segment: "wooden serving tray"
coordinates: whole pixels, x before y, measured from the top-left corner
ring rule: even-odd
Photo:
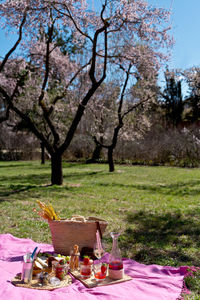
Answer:
[[[81,282],[88,288],[92,288],[95,287],[108,285],[120,283],[125,281],[132,280],[132,277],[129,276],[125,274],[124,275],[123,279],[115,280],[111,279],[107,276],[104,281],[100,282],[97,282],[93,274],[90,278],[86,279],[81,278],[80,272],[77,270],[73,270],[75,271],[69,271],[72,276],[73,276]]]
[[[50,284],[50,283],[46,285],[41,286],[38,281],[39,280],[35,278],[34,277],[30,283],[23,283],[21,280],[21,278],[20,274],[17,274],[16,277],[11,280],[11,283],[16,286],[18,287],[22,287],[26,288],[42,290],[52,290],[64,287],[66,287],[72,284],[72,279],[70,275],[66,275],[64,280],[61,281],[60,284],[55,286]]]

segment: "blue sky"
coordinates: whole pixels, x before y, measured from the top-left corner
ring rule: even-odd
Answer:
[[[199,17],[200,9],[200,0],[150,0],[148,1],[157,6],[168,8],[172,5],[172,14],[171,19],[173,28],[172,31],[175,40],[175,44],[172,50],[172,57],[169,63],[169,68],[180,68],[185,69],[196,65],[200,66],[200,36],[199,32],[200,28],[200,15]]]
[[[173,28],[172,30],[175,41],[175,44],[172,50],[172,57],[169,63],[169,68],[180,68],[185,69],[196,65],[200,66],[200,32],[199,34],[200,26],[200,0],[148,0],[149,3],[157,6],[162,7],[168,8],[172,5],[172,14],[171,19]],[[13,37],[11,36],[5,37],[0,30],[0,56],[4,55],[6,50],[12,45],[13,41]]]

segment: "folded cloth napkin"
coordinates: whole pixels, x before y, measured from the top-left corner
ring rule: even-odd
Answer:
[[[22,268],[22,261],[23,255],[27,252],[32,252],[36,246],[43,251],[53,251],[52,245],[36,243],[30,239],[18,238],[15,237],[10,234],[0,234],[0,300],[7,300],[67,300],[120,300],[175,300],[179,298],[182,290],[184,277],[187,268],[178,268],[155,265],[144,265],[130,259],[123,259],[125,273],[133,278],[132,280],[116,284],[92,288],[86,288],[82,283],[75,279],[73,279],[72,285],[51,291],[30,289],[15,286],[10,282],[17,273],[21,272]],[[104,261],[108,261],[108,253],[103,258]]]

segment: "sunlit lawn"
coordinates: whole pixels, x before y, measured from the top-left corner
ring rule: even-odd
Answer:
[[[115,173],[109,173],[107,164],[94,165],[63,163],[64,182],[63,186],[50,186],[50,166],[49,162],[42,166],[39,161],[29,162],[0,162],[0,203],[1,233],[10,233],[18,237],[27,237],[39,242],[51,242],[49,226],[34,213],[33,209],[38,207],[35,200],[50,201],[61,217],[69,217],[75,214],[87,216],[96,216],[106,219],[109,223],[105,237],[108,251],[111,246],[111,239],[109,234],[110,230],[121,230],[120,247],[124,256],[133,258],[140,262],[175,266],[184,265],[193,265],[198,266],[200,261],[200,209],[199,205],[200,197],[200,169],[186,169],[162,167],[127,166],[117,165]],[[196,280],[194,290],[198,282],[198,289],[187,299],[200,299],[200,292],[199,281]]]

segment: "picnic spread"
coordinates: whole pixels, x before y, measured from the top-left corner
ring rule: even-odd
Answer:
[[[60,300],[64,299],[75,300],[81,299],[82,300],[99,299],[103,300],[122,299],[126,300],[130,299],[139,300],[147,299],[152,300],[160,299],[173,300],[179,299],[183,286],[184,275],[186,274],[186,267],[181,267],[177,268],[168,266],[150,265],[141,264],[131,259],[122,258],[118,244],[119,233],[113,232],[111,234],[113,241],[112,249],[110,253],[105,252],[102,242],[102,236],[107,225],[106,221],[96,218],[85,218],[81,216],[74,216],[70,219],[63,220],[59,218],[51,206],[40,203],[42,211],[38,214],[48,221],[52,237],[52,245],[42,243],[38,243],[30,239],[20,238],[14,236],[10,234],[0,234],[0,299],[30,300],[34,299],[41,300]]]

